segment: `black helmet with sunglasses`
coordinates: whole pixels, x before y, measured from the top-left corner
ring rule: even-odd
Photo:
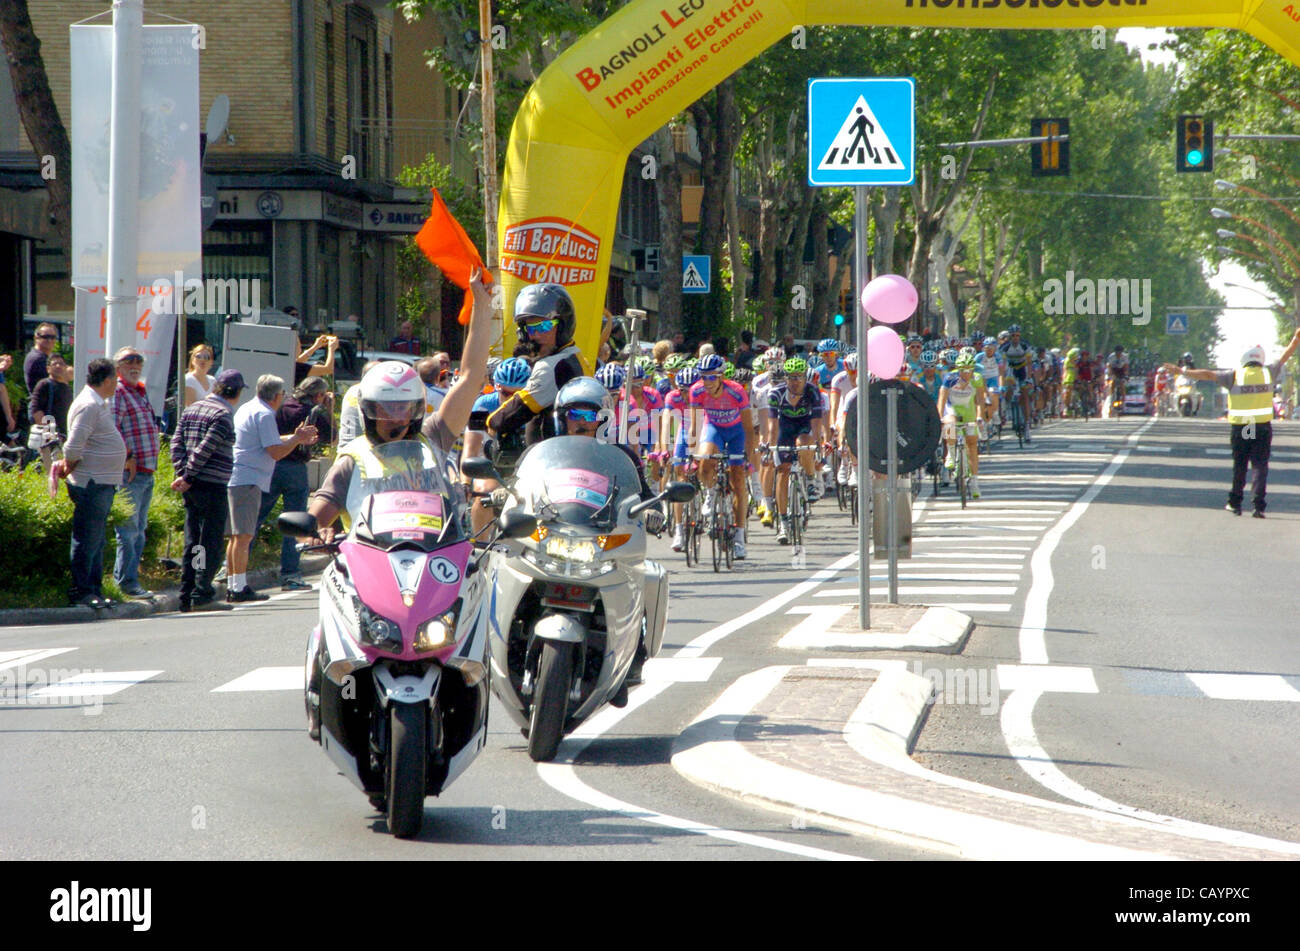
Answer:
[[[521,344],[530,342],[523,324],[541,319],[554,319],[557,323],[555,342],[558,350],[572,342],[576,327],[575,306],[567,290],[561,285],[553,283],[528,285],[520,291],[516,298],[514,310],[514,319],[518,328],[518,338]]]

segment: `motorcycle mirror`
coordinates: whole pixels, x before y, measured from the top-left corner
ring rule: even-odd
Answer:
[[[317,527],[315,517],[307,512],[284,512],[277,518],[277,528],[282,534],[297,538],[317,538]]]
[[[497,481],[502,481],[499,473],[493,464],[488,458],[481,456],[467,458],[462,460],[460,466],[461,473],[475,479],[493,479]]]
[[[666,486],[663,496],[668,501],[674,503],[683,503],[690,502],[694,497],[696,493],[695,487],[689,483],[685,482],[671,482]]]
[[[499,517],[500,533],[502,537],[513,539],[521,538],[530,535],[536,530],[538,518],[519,509],[508,509]]]

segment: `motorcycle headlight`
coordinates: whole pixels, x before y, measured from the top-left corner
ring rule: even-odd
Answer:
[[[524,549],[523,557],[547,573],[578,578],[590,578],[613,571],[616,566],[613,562],[606,562],[602,559],[595,540],[588,538],[575,538],[556,533],[542,535],[536,550]]]
[[[453,608],[440,616],[432,618],[420,625],[414,645],[414,650],[418,652],[426,652],[444,648],[454,643],[455,639],[457,620],[457,611]]]
[[[570,538],[563,535],[555,534],[545,539],[544,550],[549,557],[559,560],[565,560],[582,564],[588,564],[596,560],[596,547],[591,540]]]
[[[370,645],[388,650],[400,650],[402,640],[400,627],[397,623],[376,614],[363,605],[358,605],[359,629],[362,640]]]

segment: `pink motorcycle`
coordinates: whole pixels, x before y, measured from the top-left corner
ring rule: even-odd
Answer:
[[[306,697],[311,731],[331,760],[386,815],[390,831],[400,838],[416,835],[422,825],[425,796],[441,794],[470,764],[486,744],[489,690],[486,662],[489,582],[479,566],[468,531],[468,515],[459,486],[453,485],[421,441],[405,440],[374,447],[375,465],[358,467],[348,498],[350,529],[345,539],[328,545],[315,541],[303,550],[328,550],[335,555],[320,584],[320,622],[311,632],[306,655]],[[285,513],[277,523],[284,534],[309,539],[316,536],[315,520],[308,513]]]

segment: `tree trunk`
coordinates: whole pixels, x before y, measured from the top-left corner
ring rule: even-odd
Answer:
[[[4,0],[0,5],[0,41],[6,55],[18,110],[23,126],[37,156],[53,156],[55,176],[47,180],[49,201],[48,214],[62,249],[71,252],[71,154],[69,138],[52,94],[40,49],[40,41],[34,33],[28,10],[27,0]]]
[[[726,191],[726,217],[728,240],[728,254],[732,278],[731,299],[731,312],[733,325],[739,327],[744,325],[746,293],[748,269],[744,261],[741,241],[737,191],[739,186],[733,168],[733,172]]]
[[[708,95],[692,104],[689,109],[697,129],[701,153],[701,178],[703,187],[699,229],[695,246],[697,253],[711,255],[716,274],[727,237],[725,230],[725,206],[739,130],[739,117],[734,94],[734,77],[722,82]],[[714,281],[709,295],[693,295],[686,311],[689,328],[698,334],[714,334],[728,316],[729,302],[720,281]]]
[[[828,271],[829,253],[828,229],[830,221],[822,196],[818,193],[815,200],[809,224],[814,240],[811,292],[813,319],[818,325],[829,325],[831,310],[831,276]]]
[[[682,328],[682,290],[680,276],[682,272],[682,254],[681,171],[676,159],[676,152],[672,132],[667,125],[657,130],[653,137],[656,149],[658,165],[656,183],[660,231],[659,284],[659,336],[667,339]]]

